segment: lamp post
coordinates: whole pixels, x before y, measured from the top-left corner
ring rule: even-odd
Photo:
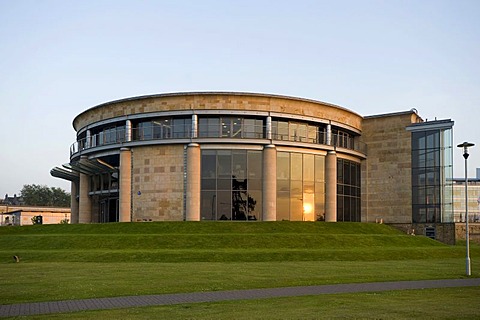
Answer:
[[[467,166],[467,160],[469,156],[468,149],[469,147],[473,147],[474,145],[473,143],[465,142],[464,142],[456,147],[463,148],[463,156],[465,160],[465,210],[466,232],[466,275],[469,276],[471,275],[470,261],[469,248],[469,229],[468,222],[469,224],[468,217],[468,189]]]

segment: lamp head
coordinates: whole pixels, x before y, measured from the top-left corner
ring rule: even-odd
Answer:
[[[467,142],[466,141],[461,144],[457,145],[457,147],[462,148],[463,148],[464,151],[463,155],[465,159],[467,159],[469,155],[468,153],[468,149],[469,147],[473,147],[474,145],[473,143]]]

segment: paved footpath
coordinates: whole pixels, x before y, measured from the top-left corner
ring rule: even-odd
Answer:
[[[462,287],[480,286],[480,278],[470,278],[466,279],[427,280],[415,281],[383,282],[346,284],[311,286],[289,287],[260,289],[240,290],[205,292],[170,294],[100,298],[46,302],[0,305],[0,317],[24,316],[44,314],[74,312],[90,310],[125,308],[193,303],[256,299],[284,297],[293,297],[325,294],[371,292],[396,290]]]

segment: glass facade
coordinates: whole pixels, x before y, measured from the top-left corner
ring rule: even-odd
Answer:
[[[443,129],[419,131],[412,132],[412,222],[417,223],[430,223],[453,222],[453,209],[452,204],[453,200],[452,173],[453,168],[452,161],[453,154],[452,141],[452,131],[450,127],[449,129]]]
[[[325,157],[321,155],[308,154],[289,152],[277,152],[277,220],[306,221],[322,221],[325,217]]]
[[[254,221],[262,219],[262,151],[240,150],[201,150],[201,220],[247,220]]]
[[[342,221],[361,222],[361,178],[360,174],[361,172],[360,164],[355,162],[343,159],[337,159],[337,221]]]

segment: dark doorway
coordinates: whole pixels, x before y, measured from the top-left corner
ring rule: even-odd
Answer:
[[[107,197],[109,198],[104,198],[100,200],[100,222],[104,223],[111,222],[117,222],[119,221],[118,212],[119,202],[118,197]]]

